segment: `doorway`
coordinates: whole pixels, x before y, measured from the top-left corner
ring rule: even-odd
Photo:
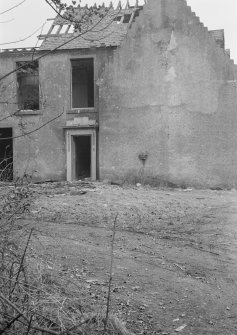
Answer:
[[[80,179],[89,178],[91,177],[91,136],[89,135],[82,135],[80,136],[73,136],[73,139],[75,147],[75,178],[76,180]]]
[[[3,181],[12,181],[13,179],[13,141],[12,137],[13,133],[12,128],[0,128],[0,180]]]
[[[79,180],[89,178],[92,180],[96,180],[96,129],[72,129],[66,131],[67,151],[67,181]]]

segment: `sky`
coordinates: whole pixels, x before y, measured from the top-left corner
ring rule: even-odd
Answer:
[[[55,17],[55,13],[44,0],[0,0],[0,49],[27,47],[33,47],[38,46],[37,41],[37,35],[40,35],[43,26],[43,32],[47,31],[52,21],[47,21],[47,19]],[[187,0],[188,5],[191,6],[192,10],[200,17],[200,21],[210,30],[215,29],[225,29],[226,48],[231,50],[231,58],[234,59],[237,65],[237,42],[235,37],[237,30],[237,0]],[[90,6],[96,2],[98,4],[106,3],[104,4],[109,4],[110,0],[82,0],[82,5],[86,3]],[[11,44],[5,44],[8,43],[25,39],[23,41]],[[12,10],[8,10],[17,4],[21,4]],[[117,5],[118,1],[113,0],[114,5]],[[135,0],[129,0],[131,6]],[[140,4],[142,4],[144,0],[140,0]],[[123,0],[123,4],[127,1]]]

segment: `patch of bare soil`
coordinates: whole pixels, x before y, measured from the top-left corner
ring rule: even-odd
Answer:
[[[236,287],[237,271],[237,192],[231,191],[174,190],[167,189],[161,190],[148,187],[123,187],[107,185],[100,183],[78,182],[76,183],[56,183],[37,185],[33,187],[35,200],[28,215],[20,219],[30,223],[34,228],[34,237],[30,244],[31,256],[30,263],[34,271],[44,272],[45,284],[60,288],[61,297],[65,297],[65,302],[73,307],[77,304],[84,314],[105,309],[108,289],[111,243],[114,220],[117,214],[116,233],[114,245],[114,262],[111,304],[112,312],[125,322],[127,328],[137,334],[161,334],[208,335],[212,334],[233,335],[237,334],[237,291]]]

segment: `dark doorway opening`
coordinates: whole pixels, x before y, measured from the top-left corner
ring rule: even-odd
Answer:
[[[81,135],[83,136],[74,136],[75,150],[75,176],[77,180],[91,177],[91,136]]]
[[[0,180],[3,181],[11,181],[13,178],[13,145],[12,132],[12,128],[0,128]]]

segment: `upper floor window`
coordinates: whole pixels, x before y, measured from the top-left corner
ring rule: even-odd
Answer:
[[[94,62],[93,58],[82,58],[80,59],[75,59],[71,60],[72,76],[72,108],[87,108],[94,107]]]
[[[39,76],[38,61],[22,61],[17,63],[17,81],[18,89],[17,93],[18,101],[18,108],[21,110],[39,110]]]

